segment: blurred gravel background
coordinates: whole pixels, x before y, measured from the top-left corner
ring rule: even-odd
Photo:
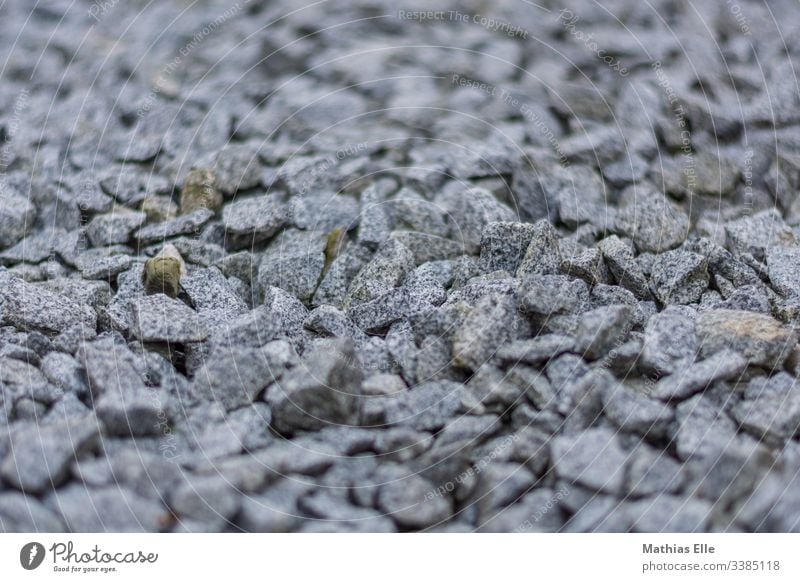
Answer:
[[[800,308],[800,89],[793,63],[800,49],[800,13],[796,1],[471,1],[357,0],[345,2],[126,0],[14,2],[0,7],[0,531],[797,531],[800,527],[800,351],[796,345]],[[168,274],[177,292],[157,293]]]

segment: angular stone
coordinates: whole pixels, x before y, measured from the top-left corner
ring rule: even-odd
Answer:
[[[576,483],[596,491],[603,491],[614,494],[619,494],[624,484],[625,466],[629,455],[623,450],[615,431],[603,428],[593,428],[576,435],[562,435],[554,438],[551,447],[554,470],[557,476],[571,483]]]
[[[633,309],[627,305],[613,305],[598,308],[585,312],[580,316],[575,339],[575,350],[588,358],[597,359],[602,357],[615,347],[625,342],[632,326]]]
[[[64,296],[36,285],[25,283],[0,269],[0,312],[4,323],[12,325],[22,330],[37,330],[46,333],[54,333],[61,332],[75,325],[83,325],[94,328],[96,324],[96,314],[90,307],[80,304]]]
[[[673,410],[663,403],[631,390],[620,384],[605,395],[604,413],[620,430],[658,439],[666,435],[668,427],[674,416]]]
[[[579,279],[571,279],[565,276],[557,275],[528,276],[521,285],[519,302],[521,310],[528,314],[544,316],[579,313],[584,310],[589,301],[588,287],[585,282]]]
[[[448,519],[452,511],[451,501],[448,497],[436,495],[437,487],[433,484],[420,476],[411,476],[406,478],[391,481],[381,486],[378,492],[377,501],[379,509],[384,512],[396,522],[401,529],[408,529],[419,530],[434,526]]]
[[[639,195],[633,201],[619,211],[616,221],[616,228],[619,233],[631,239],[640,252],[649,252],[660,253],[677,247],[687,238],[690,228],[689,219],[682,209],[668,200],[663,194],[649,191],[642,194],[640,188]]]
[[[727,248],[735,255],[748,254],[760,261],[765,260],[766,250],[774,246],[793,246],[797,245],[797,240],[791,229],[785,223],[776,209],[766,210],[729,222],[724,226],[727,237]]]
[[[261,288],[278,287],[294,295],[304,302],[308,302],[315,291],[322,275],[325,264],[326,234],[318,231],[298,231],[286,229],[270,245],[261,260],[258,271],[258,282]]]
[[[51,493],[46,500],[46,505],[64,521],[67,531],[79,533],[114,532],[157,532],[162,530],[173,520],[170,514],[160,501],[144,498],[124,488],[113,485],[97,489],[88,488],[77,484],[72,484]]]
[[[611,236],[599,242],[598,246],[613,277],[618,284],[632,292],[637,298],[646,299],[650,297],[650,292],[647,279],[635,259],[631,250],[622,240],[615,236]]]
[[[515,336],[517,324],[516,304],[512,297],[505,295],[487,295],[479,300],[455,332],[453,336],[452,355],[454,365],[472,370],[476,370],[487,361],[492,358],[498,348]]]
[[[145,342],[152,342],[185,343],[202,341],[208,337],[208,332],[197,313],[182,302],[162,294],[154,294],[135,300],[132,305],[132,327],[134,335],[139,339]]]
[[[227,246],[229,249],[244,248],[260,241],[268,239],[277,233],[286,223],[288,219],[288,211],[286,205],[278,194],[268,194],[255,197],[239,199],[228,203],[223,207],[222,221],[229,239]]]
[[[228,411],[249,405],[268,386],[281,377],[284,371],[285,361],[282,350],[276,351],[268,347],[258,348],[220,345],[213,349],[202,366],[195,374],[193,387],[196,395],[203,400],[216,402]],[[291,358],[291,353],[285,356]]]
[[[645,329],[640,365],[646,372],[663,373],[676,373],[684,369],[693,362],[697,353],[699,346],[694,318],[690,316],[691,312],[685,308],[669,307],[662,312],[650,317]]]
[[[33,225],[36,214],[36,208],[31,200],[24,196],[4,189],[0,194],[0,249],[5,249],[14,245],[26,235]]]
[[[203,226],[213,217],[214,213],[210,209],[202,208],[188,214],[180,216],[171,220],[145,226],[141,228],[135,233],[135,237],[138,241],[140,245],[147,245],[162,242],[166,239],[183,235],[194,235],[198,234]]]
[[[797,342],[794,332],[783,326],[776,320],[770,316],[756,313],[721,309],[715,309],[701,313],[697,321],[697,331],[700,342],[700,352],[706,358],[726,348],[739,353],[747,359],[750,364],[772,369],[779,368]]]
[[[486,225],[481,236],[480,269],[486,273],[502,270],[515,274],[523,259],[534,235],[534,225],[517,222],[494,222]]]
[[[356,357],[352,341],[344,339],[332,339],[316,344],[314,350],[303,359],[304,363],[267,391],[267,401],[272,407],[274,428],[285,435],[300,430],[318,430],[330,424],[357,425],[363,372]]]
[[[414,269],[415,265],[413,255],[406,247],[397,241],[390,239],[381,245],[372,260],[363,267],[352,281],[345,300],[345,308],[370,301],[379,297],[399,285],[408,273]]]
[[[94,416],[70,418],[44,426],[33,424],[25,424],[10,432],[8,450],[0,468],[0,473],[8,483],[28,494],[38,494],[60,485],[67,477],[70,463],[85,450],[93,445],[99,435],[99,427]]]
[[[655,295],[662,304],[678,304],[682,305],[698,302],[702,294],[708,287],[709,278],[706,259],[700,255],[680,250],[674,250],[665,252],[657,256],[652,266],[651,277]]]
[[[562,260],[557,233],[548,220],[540,220],[534,226],[531,239],[525,254],[516,272],[516,276],[521,278],[531,274],[546,275],[555,275],[560,273]]]
[[[736,380],[748,366],[748,360],[737,352],[728,350],[724,350],[714,354],[707,358],[669,376],[658,381],[654,388],[653,397],[663,400],[681,400],[686,399],[716,382],[722,380]]]
[[[97,247],[127,243],[130,239],[133,232],[144,224],[146,217],[145,213],[132,211],[123,207],[116,207],[109,213],[96,216],[88,225],[86,231],[90,241]]]

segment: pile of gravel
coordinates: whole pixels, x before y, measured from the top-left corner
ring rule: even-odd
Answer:
[[[0,531],[797,531],[800,527],[800,354],[797,331],[800,314],[800,99],[793,64],[800,19],[794,2],[685,3],[633,0],[556,2],[322,2],[303,8],[296,2],[29,2],[18,0],[0,6],[0,519]],[[166,247],[174,256],[175,285],[153,284],[152,262]]]

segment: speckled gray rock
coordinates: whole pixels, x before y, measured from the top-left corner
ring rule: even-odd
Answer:
[[[452,512],[451,501],[447,496],[437,495],[437,488],[434,484],[419,476],[411,476],[406,478],[390,481],[379,488],[377,499],[378,507],[390,517],[402,528],[422,529],[436,525],[448,518]]]
[[[663,252],[674,248],[681,244],[687,237],[689,233],[689,219],[682,209],[678,207],[661,194],[640,189],[637,198],[619,211],[616,221],[616,228],[620,234],[630,238],[640,252]]]
[[[273,427],[281,433],[290,433],[297,430],[317,430],[325,426],[343,424],[348,425],[357,424],[363,373],[351,340],[343,339],[333,339],[318,343],[297,368],[267,391],[267,400],[273,410]]]
[[[633,292],[639,299],[649,299],[650,293],[647,278],[634,258],[630,247],[615,235],[602,240],[598,245],[608,268],[617,284]]]
[[[325,263],[326,233],[318,231],[300,231],[287,229],[275,238],[263,255],[258,270],[258,283],[262,289],[273,286],[281,288],[297,297],[304,302],[308,302],[317,288]]]
[[[97,532],[160,532],[170,521],[170,514],[166,507],[159,501],[141,497],[127,489],[112,485],[96,489],[90,488],[77,484],[72,484],[51,493],[46,499],[46,506],[65,523],[67,531],[84,533]],[[87,511],[86,507],[92,507],[93,511]]]
[[[794,246],[797,242],[795,236],[776,210],[764,210],[764,211],[726,223],[725,228],[728,249],[735,255],[748,254],[759,260],[764,260],[767,249],[773,246]]]
[[[345,299],[345,307],[353,306],[373,300],[388,292],[399,285],[408,273],[413,270],[415,265],[413,255],[410,250],[396,240],[390,239],[381,245],[372,260],[363,267],[353,279]]]
[[[632,432],[657,439],[666,435],[668,426],[673,419],[674,411],[668,406],[663,403],[629,389],[623,385],[619,385],[605,394],[604,413],[622,432]]]
[[[748,360],[736,351],[724,350],[714,354],[702,361],[680,370],[676,370],[674,374],[660,380],[654,387],[653,397],[664,400],[681,400],[689,397],[717,381],[722,380],[736,380],[748,366]]]
[[[562,261],[557,232],[547,220],[540,220],[533,226],[531,239],[524,256],[516,272],[516,276],[521,278],[531,274],[548,275],[559,274]]]
[[[31,200],[24,196],[4,189],[0,194],[0,249],[4,249],[12,246],[25,236],[32,226],[36,215],[36,208]]]
[[[135,336],[145,342],[159,342],[178,343],[197,342],[206,339],[208,332],[197,313],[180,301],[159,293],[140,298],[134,301],[132,305],[132,329]]]
[[[67,354],[53,351],[47,354],[42,360],[41,365],[41,369],[44,374],[51,383],[65,391],[71,392],[81,397],[87,396],[89,392],[89,388],[85,378],[85,373],[77,360],[73,357]]]
[[[140,244],[146,245],[164,241],[166,239],[183,235],[190,235],[197,234],[203,226],[214,216],[214,212],[206,208],[201,208],[190,213],[173,219],[158,223],[145,226],[136,231],[135,237]]]
[[[586,312],[581,315],[576,329],[575,346],[576,351],[591,359],[600,358],[616,346],[623,344],[631,330],[633,311],[629,305],[612,305],[597,308]]]
[[[96,323],[96,313],[89,307],[78,303],[62,295],[33,284],[26,283],[10,275],[5,271],[0,271],[0,294],[2,321],[24,330],[37,330],[47,333],[60,332],[79,324],[94,328]]]
[[[451,222],[450,229],[454,240],[463,243],[468,253],[477,253],[480,248],[482,234],[485,226],[492,222],[512,221],[516,218],[514,212],[507,206],[500,202],[488,191],[482,188],[469,188],[455,181],[448,184],[436,198],[435,202],[446,209]]]
[[[243,198],[227,204],[223,207],[222,220],[228,237],[227,246],[230,249],[244,248],[256,242],[267,239],[275,234],[286,224],[288,217],[288,212],[285,204],[277,193],[248,198]]]
[[[204,364],[195,374],[193,387],[198,397],[206,401],[217,402],[226,410],[232,410],[249,404],[269,385],[282,375],[286,367],[295,355],[286,345],[272,346],[267,345],[261,349],[232,346],[219,346],[210,353]]]
[[[775,289],[781,294],[788,297],[800,297],[800,252],[800,247],[794,246],[776,246],[769,247],[766,251],[766,261],[768,268],[770,281]]]
[[[145,213],[132,211],[123,207],[113,209],[110,213],[99,215],[92,219],[86,229],[89,239],[95,247],[127,243],[133,232],[144,224],[146,217]]]
[[[493,222],[486,225],[481,235],[480,268],[486,273],[502,270],[512,273],[516,272],[525,255],[534,235],[534,225],[518,222]]]
[[[780,366],[797,342],[795,333],[770,316],[751,312],[718,309],[704,312],[698,317],[697,326],[701,354],[707,357],[725,349],[729,349],[739,353],[747,359],[750,364],[773,369]]]
[[[471,370],[476,370],[493,356],[499,346],[515,336],[517,325],[516,304],[512,297],[505,295],[487,295],[479,300],[455,332],[453,336],[452,355],[454,365],[467,368]]]
[[[522,283],[520,291],[520,307],[523,312],[535,315],[548,316],[560,314],[579,313],[584,310],[589,301],[588,287],[585,282],[579,279],[571,279],[565,276],[557,275],[540,275],[525,278]]]
[[[70,418],[60,422],[42,426],[34,424],[25,424],[10,433],[8,450],[0,468],[0,473],[7,482],[16,488],[30,494],[42,493],[61,484],[67,476],[70,463],[84,450],[92,446],[99,434],[99,426],[94,416]]]
[[[696,332],[695,319],[692,312],[688,308],[674,307],[669,307],[663,311],[653,316],[649,319],[645,329],[640,361],[640,365],[645,371],[653,373],[668,373],[681,371],[693,362],[699,348],[699,344]]]
[[[706,259],[700,255],[679,250],[665,252],[657,256],[652,266],[651,275],[654,293],[658,300],[663,304],[678,304],[683,305],[697,302],[708,286],[709,278]]]
[[[571,483],[576,483],[596,491],[603,491],[614,494],[621,492],[624,482],[625,466],[628,456],[622,448],[616,433],[609,429],[593,428],[576,435],[566,435],[555,437],[552,442],[551,449],[554,469],[557,476]]]

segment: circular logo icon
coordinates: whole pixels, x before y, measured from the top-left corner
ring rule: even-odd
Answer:
[[[37,542],[30,542],[23,546],[20,552],[20,562],[23,568],[27,570],[33,570],[40,566],[45,557],[45,549],[43,545]]]

